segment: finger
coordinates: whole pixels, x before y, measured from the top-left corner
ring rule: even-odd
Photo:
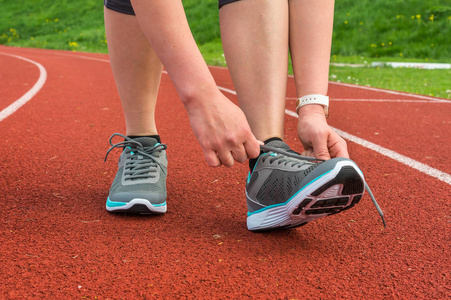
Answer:
[[[349,154],[346,148],[344,149],[340,149],[335,156],[336,157],[341,157],[350,158]]]
[[[311,148],[309,148],[305,150],[301,153],[302,156],[313,157],[314,157],[313,149]]]
[[[207,151],[209,152],[204,152],[206,161],[209,166],[213,167],[217,167],[221,166],[221,163],[216,153],[217,152],[211,151]]]
[[[336,143],[331,147],[330,146],[331,151],[330,152],[333,157],[342,157],[349,158],[349,154],[347,148],[347,144],[345,140],[340,137],[338,142]]]
[[[235,161],[232,154],[229,150],[225,150],[227,151],[222,151],[217,153],[217,157],[218,157],[221,164],[227,167],[231,167],[234,165],[234,161]]]
[[[244,163],[248,158],[248,156],[245,149],[244,145],[240,145],[234,150],[232,150],[232,155],[235,161],[239,162],[240,163]]]
[[[328,160],[330,159],[329,148],[328,150],[327,140],[325,139],[320,139],[312,141],[312,144],[314,156],[315,158],[324,160]]]
[[[338,150],[336,156],[334,157],[341,157],[350,158],[349,154],[346,147],[344,149],[340,149]]]
[[[246,152],[248,157],[251,158],[257,158],[260,154],[260,145],[264,145],[264,143],[258,140],[252,135],[252,138],[247,140],[244,144],[245,152]]]

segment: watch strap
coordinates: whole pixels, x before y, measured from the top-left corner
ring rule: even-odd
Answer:
[[[306,105],[313,104],[318,104],[324,106],[324,109],[326,117],[328,117],[329,97],[324,95],[318,94],[310,94],[312,95],[308,95],[298,98],[296,102],[296,113],[302,107]]]

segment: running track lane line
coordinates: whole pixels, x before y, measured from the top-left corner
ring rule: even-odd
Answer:
[[[331,127],[341,136],[346,139],[390,158],[439,180],[451,185],[451,175],[405,156],[391,150],[370,142],[348,133],[333,127]],[[355,85],[341,83],[329,82],[335,84],[354,88],[358,88],[371,90],[406,96],[411,96],[417,98],[429,100],[434,100],[428,102],[437,102],[450,103],[448,101],[425,96],[400,92]],[[110,61],[105,59],[95,58],[79,55],[72,55],[60,54],[60,55],[100,61],[109,63]],[[224,87],[218,86],[218,89],[236,96],[236,91]],[[297,114],[294,112],[286,109],[285,113],[290,116],[297,118]],[[165,70],[163,73],[168,74]]]
[[[451,104],[451,101],[441,100],[440,99],[436,100],[432,100],[410,99],[362,99],[356,98],[352,99],[352,98],[345,99],[333,98],[328,99],[331,101],[346,102],[383,102],[404,103],[434,103],[447,104]],[[289,97],[285,99],[288,100],[293,100],[291,101],[297,100],[297,98]]]
[[[401,163],[419,171],[446,183],[451,185],[451,175],[434,168],[403,155],[396,152],[373,143],[338,129],[331,126],[331,128],[344,138],[350,141],[381,154]],[[230,89],[218,86],[219,89],[223,91],[231,94],[236,95],[235,91]],[[297,118],[298,117],[296,113],[285,108],[285,113],[290,116]]]
[[[4,55],[17,58],[28,62],[33,64],[38,67],[40,73],[39,77],[37,81],[31,89],[22,96],[0,112],[0,122],[15,112],[21,107],[29,101],[38,93],[45,83],[47,78],[47,73],[45,68],[40,64],[24,57],[0,52],[1,55]]]

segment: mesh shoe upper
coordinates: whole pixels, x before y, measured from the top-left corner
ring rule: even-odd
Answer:
[[[124,137],[126,141],[112,145],[107,154],[114,148],[124,148],[124,150],[119,158],[118,167],[118,171],[109,192],[109,201],[127,202],[137,198],[146,199],[155,204],[159,204],[165,201],[167,196],[166,187],[167,159],[165,151],[166,145],[157,143],[156,139],[145,137],[137,138],[133,140],[119,134],[114,134]]]
[[[248,208],[250,212],[254,211],[267,206],[286,202],[289,199],[304,185],[304,178],[319,165],[317,162],[313,162],[309,160],[301,160],[297,158],[290,157],[278,152],[269,152],[261,154],[250,176],[246,186],[246,190],[248,197]],[[265,146],[279,149],[287,152],[291,151],[288,145],[281,141],[272,141]]]

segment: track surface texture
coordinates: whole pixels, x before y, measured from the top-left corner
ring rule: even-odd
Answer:
[[[336,83],[330,83],[331,113],[328,123],[356,141],[347,140],[351,158],[358,163],[385,214],[388,227],[384,228],[368,194],[351,210],[315,221],[297,229],[258,233],[246,230],[246,208],[244,192],[247,163],[230,168],[209,168],[189,126],[188,117],[167,74],[163,74],[157,107],[157,124],[164,143],[168,144],[169,171],[168,184],[168,213],[161,216],[132,216],[108,214],[104,208],[110,185],[115,175],[120,150],[113,152],[104,164],[110,134],[125,131],[124,119],[107,55],[15,48],[0,46],[0,108],[2,112],[34,87],[46,71],[45,82],[25,104],[0,121],[1,141],[0,195],[1,199],[0,224],[0,298],[97,299],[337,299],[342,298],[387,299],[443,299],[451,297],[451,180],[451,134],[451,103],[447,100]],[[296,119],[293,115],[295,98],[293,78],[289,77],[287,94],[286,141],[293,148],[302,150],[296,134]],[[217,83],[232,101],[237,101],[227,68],[211,67]],[[368,149],[368,142],[379,150]]]

